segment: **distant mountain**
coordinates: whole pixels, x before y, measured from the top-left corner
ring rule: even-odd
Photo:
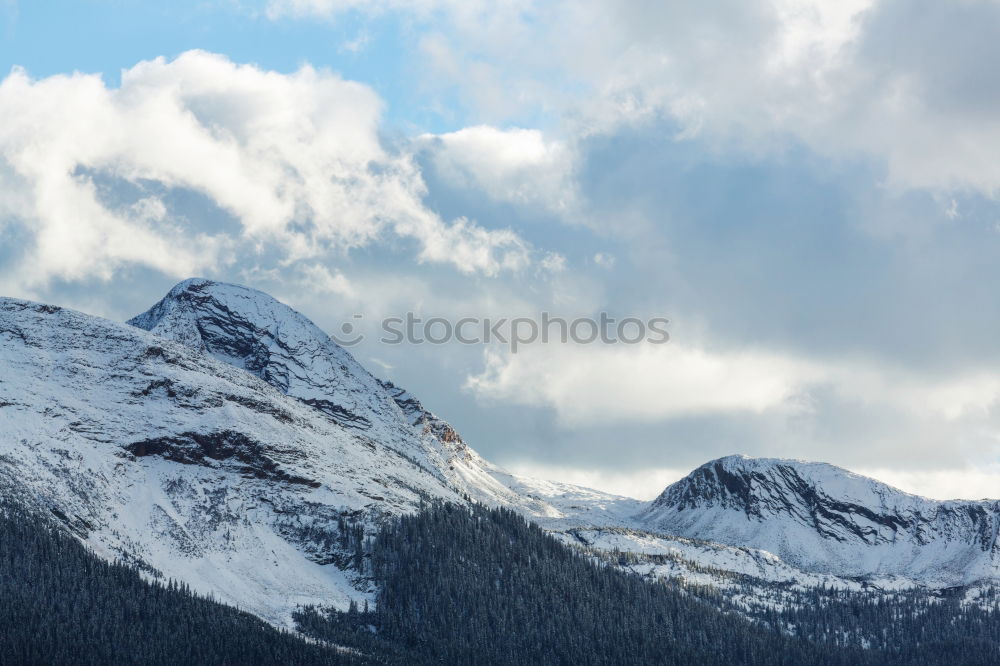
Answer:
[[[787,563],[803,570],[845,576],[900,576],[938,587],[963,585],[1000,578],[1000,545],[996,542],[1000,523],[1000,501],[937,501],[908,494],[877,481],[828,464],[776,459],[731,456],[708,462],[670,486],[636,519],[645,527],[662,532],[736,546],[752,547],[773,553]]]

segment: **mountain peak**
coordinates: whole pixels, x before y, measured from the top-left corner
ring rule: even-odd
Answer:
[[[370,429],[376,421],[398,421],[397,406],[381,388],[377,380],[309,319],[265,293],[244,286],[191,277],[175,285],[165,297],[146,312],[129,320],[129,324],[185,344],[256,375],[285,393],[315,407],[346,427]]]
[[[729,469],[764,469],[782,466],[804,469],[826,469],[853,476],[859,476],[846,469],[828,463],[794,458],[759,457],[736,453],[724,456],[704,463],[701,467],[712,466],[719,464]]]
[[[1000,528],[1000,505],[996,502],[937,501],[909,494],[875,480],[826,463],[732,455],[707,462],[664,490],[638,519],[658,531],[739,546],[750,546],[774,553],[786,561],[806,570],[824,569],[842,575],[891,574],[919,572],[921,576],[960,580],[992,571],[992,555]],[[940,548],[947,555],[939,558],[929,556]],[[922,548],[934,542],[935,548]]]
[[[452,427],[426,409],[409,392],[374,377],[345,350],[305,316],[263,292],[248,287],[192,277],[174,286],[162,300],[127,323],[181,343],[233,366],[248,371],[288,395],[320,411],[340,425],[391,447],[444,478],[460,467],[455,461],[456,455],[479,473],[479,462]]]
[[[175,294],[192,288],[196,289],[216,284],[220,284],[231,287],[235,287],[252,291],[254,290],[242,286],[230,283],[218,283],[207,278],[196,277],[192,277],[184,280],[175,285],[168,293]]]
[[[212,327],[212,323],[219,324],[223,318],[234,321],[239,320],[248,328],[257,328],[259,333],[276,337],[282,325],[293,321],[297,326],[290,333],[306,334],[311,337],[333,343],[326,335],[304,316],[265,293],[245,286],[199,278],[189,278],[177,284],[157,303],[147,311],[129,320],[127,324],[171,338],[217,355],[220,350],[212,351],[213,342],[220,342],[220,331]],[[224,358],[229,363],[234,358]]]
[[[911,500],[922,500],[878,481],[827,463],[792,459],[757,457],[735,454],[708,461],[677,482],[667,487],[661,495],[655,499],[651,507],[661,509],[669,507],[680,510],[705,506],[718,506],[744,511],[750,518],[764,518],[772,505],[784,506],[791,497],[809,503],[822,496],[836,497],[840,501],[866,505],[877,505],[905,503]]]

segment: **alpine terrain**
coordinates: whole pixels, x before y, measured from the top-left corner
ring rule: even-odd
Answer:
[[[845,620],[837,633],[806,631],[817,618],[801,614],[821,602],[857,609],[871,601],[937,604],[945,597],[959,600],[949,613],[994,611],[993,586],[1000,581],[1000,501],[932,501],[827,464],[731,456],[706,463],[647,503],[564,484],[517,477],[481,458],[454,429],[405,390],[375,377],[305,317],[260,291],[194,278],[176,285],[159,303],[124,324],[50,305],[0,298],[0,480],[5,498],[33,515],[45,515],[100,557],[135,568],[150,581],[178,581],[196,593],[238,607],[279,628],[298,629],[311,613],[346,611],[385,602],[390,587],[398,601],[406,598],[385,562],[404,562],[384,553],[411,541],[371,539],[431,505],[503,509],[497,529],[510,529],[528,543],[539,537],[510,522],[515,514],[528,520],[587,562],[686,590],[685,594],[786,633],[837,644],[893,648],[888,634]],[[474,556],[462,552],[449,561],[456,566]],[[412,626],[396,617],[400,632]]]

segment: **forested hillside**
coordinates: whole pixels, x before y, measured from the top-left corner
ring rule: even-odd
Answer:
[[[594,561],[562,545],[512,510],[438,504],[388,525],[371,543],[371,571],[380,589],[376,611],[327,614],[312,608],[298,616],[303,629],[317,637],[374,650],[390,648],[404,657],[396,663],[507,664],[864,664],[868,653],[788,638],[732,614],[726,614],[677,588],[647,582]]]
[[[671,580],[655,583],[621,571],[584,550],[566,548],[512,510],[437,504],[389,524],[367,544],[366,573],[373,576],[380,589],[377,607],[336,614],[308,608],[297,616],[302,629],[313,636],[356,646],[395,664],[813,664],[986,665],[1000,663],[1000,621],[996,612],[962,602],[962,592],[939,596],[914,591],[880,595],[785,587],[774,597],[782,602],[769,612],[754,611],[751,623],[723,596],[709,588],[687,587]]]
[[[190,664],[282,664],[325,665],[370,663],[306,641],[270,626],[248,614],[198,596],[176,583],[150,584],[134,569],[99,559],[69,535],[49,523],[48,517],[33,515],[7,503],[0,510],[0,664],[142,664],[146,666]]]

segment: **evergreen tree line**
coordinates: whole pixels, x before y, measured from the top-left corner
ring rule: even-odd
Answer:
[[[987,591],[978,603],[963,603],[964,591],[958,590],[940,595],[914,590],[876,594],[822,588],[796,592],[791,602],[778,610],[758,611],[757,617],[773,626],[791,626],[797,635],[814,642],[843,645],[863,645],[886,654],[888,662],[925,665],[952,664],[1000,665],[1000,622],[995,591]]]
[[[919,591],[871,594],[830,589],[797,590],[791,585],[775,585],[775,606],[764,603],[737,613],[733,603],[716,588],[684,585],[676,581],[651,582],[611,566],[583,550],[567,548],[511,510],[434,503],[415,515],[398,518],[367,541],[363,569],[379,587],[375,609],[353,607],[345,613],[307,607],[296,616],[301,630],[311,636],[354,647],[386,664],[781,664],[936,665],[975,666],[1000,663],[1000,623],[995,592],[986,591],[979,604],[963,604],[961,589],[938,596]],[[761,584],[744,576],[745,593],[760,593]]]
[[[379,589],[374,610],[352,608],[345,614],[308,607],[296,616],[302,631],[317,638],[355,647],[390,664],[572,665],[585,664],[761,664],[856,664],[879,663],[871,651],[796,639],[727,612],[675,587],[652,582],[598,563],[581,552],[567,548],[513,510],[434,503],[417,514],[391,521],[369,543],[368,571]]]
[[[995,587],[976,589],[974,602],[966,602],[967,588],[954,588],[942,591],[919,589],[858,591],[831,587],[800,588],[792,583],[768,583],[754,577],[685,563],[685,567],[700,570],[727,581],[725,591],[710,585],[682,584],[674,580],[663,580],[664,584],[679,587],[721,609],[734,611],[752,618],[758,623],[813,642],[841,646],[861,647],[882,652],[885,663],[925,664],[1000,664],[1000,594]],[[591,557],[622,566],[650,563],[663,563],[681,558],[671,554],[646,554],[581,548]],[[753,603],[739,605],[734,599],[752,599]]]
[[[372,663],[362,657],[346,654],[276,629],[249,614],[192,593],[188,586],[171,581],[160,583],[146,581],[134,567],[102,560],[46,517],[30,513],[12,504],[0,505],[0,664],[79,664],[84,665],[125,664],[162,665],[207,664],[242,666],[253,664],[300,664],[305,666]]]

